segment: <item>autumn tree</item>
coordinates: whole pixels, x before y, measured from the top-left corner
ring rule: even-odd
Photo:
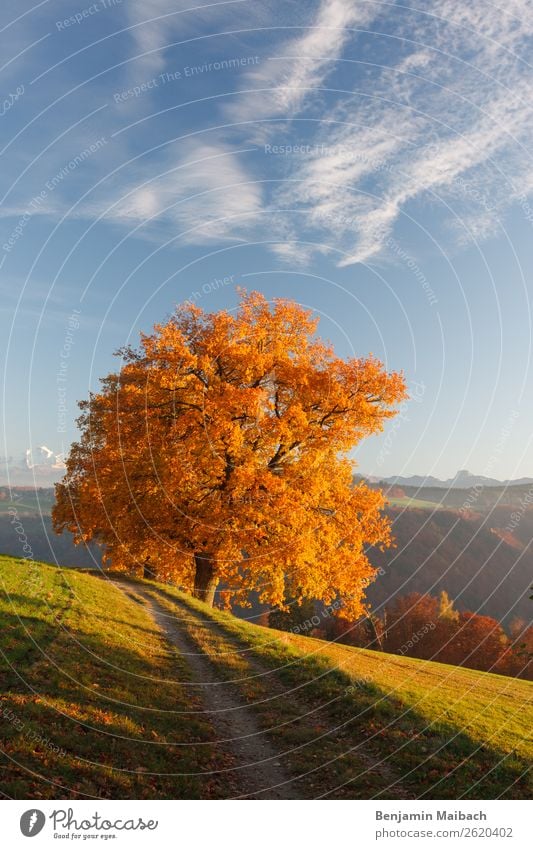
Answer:
[[[316,605],[314,599],[307,599],[300,604],[294,603],[289,603],[284,605],[284,609],[275,608],[270,611],[268,618],[268,626],[278,630],[305,634],[309,633],[320,624],[320,619],[316,614]]]
[[[513,675],[531,680],[533,677],[533,626],[529,625],[523,620],[519,618],[515,618],[510,624],[509,628],[510,638],[505,652],[500,661],[500,665],[504,674]]]
[[[470,668],[488,671],[497,671],[499,662],[506,647],[507,639],[502,627],[495,619],[468,611],[464,611],[460,615],[453,635],[435,659],[456,665],[464,665]]]
[[[449,622],[453,622],[457,623],[459,620],[459,613],[455,610],[453,600],[451,600],[446,590],[441,590],[439,597],[439,611],[438,615],[441,620],[445,620]]]
[[[345,618],[340,611],[337,616],[326,619],[323,625],[324,636],[328,640],[359,647],[372,649],[378,651],[383,649],[383,642],[385,630],[384,623],[382,618],[370,612],[354,623]]]
[[[437,599],[427,594],[413,592],[403,596],[398,596],[387,606],[385,611],[386,629],[384,643],[385,652],[400,653],[415,657],[431,657],[433,650],[433,641],[430,634],[435,630],[439,615],[439,603]]]
[[[169,320],[141,338],[139,349],[121,349],[122,367],[102,380],[100,390],[81,403],[80,440],[72,445],[64,480],[56,486],[55,531],[71,530],[77,543],[93,540],[104,546],[104,562],[116,569],[141,572],[175,582],[211,604],[219,581],[242,603],[253,588],[263,602],[283,607],[286,599],[344,599],[343,613],[358,617],[363,611],[364,590],[375,575],[364,549],[369,545],[383,547],[390,543],[389,520],[382,514],[383,494],[361,482],[353,485],[353,464],[347,455],[364,437],[380,431],[406,393],[403,376],[387,372],[375,357],[342,359],[316,336],[317,320],[299,305],[282,299],[269,303],[261,294],[242,292],[238,312],[207,313],[191,303],[180,306]]]

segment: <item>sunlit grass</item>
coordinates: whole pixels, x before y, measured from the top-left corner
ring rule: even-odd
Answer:
[[[531,793],[527,772],[533,752],[531,741],[533,686],[528,682],[482,672],[354,648],[256,626],[221,611],[213,610],[168,586],[139,581],[169,613],[176,613],[184,630],[209,660],[220,678],[231,681],[283,758],[283,763],[302,795],[343,797],[528,798]],[[146,608],[108,581],[90,574],[0,557],[0,648],[3,656],[0,704],[1,776],[3,792],[15,798],[214,798],[224,795],[224,779],[213,778],[209,771],[227,768],[229,761],[213,744],[215,733],[191,687],[189,666],[165,641]]]
[[[526,681],[448,665],[356,648],[256,626],[238,619],[226,612],[212,609],[168,586],[160,587],[165,593],[193,611],[216,622],[227,634],[238,640],[244,653],[240,657],[252,656],[277,669],[281,679],[296,686],[305,685],[299,692],[309,700],[339,698],[335,710],[338,718],[346,718],[351,706],[364,710],[369,726],[376,725],[376,739],[382,739],[384,748],[392,744],[393,759],[407,776],[406,780],[419,792],[427,787],[428,777],[435,783],[435,797],[456,796],[491,798],[497,795],[528,795],[528,774],[533,754],[531,731],[533,724],[533,685]]]
[[[179,656],[170,657],[167,645],[145,610],[108,582],[74,570],[64,570],[2,557],[0,561],[0,645],[3,657],[0,714],[2,792],[17,798],[95,796],[115,798],[197,798],[203,794],[204,778],[194,774],[212,767],[212,727],[196,715],[198,704],[184,685],[190,674]]]

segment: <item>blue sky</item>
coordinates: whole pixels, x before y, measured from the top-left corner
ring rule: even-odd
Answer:
[[[207,311],[236,305],[236,285],[298,300],[322,315],[321,331],[343,355],[375,353],[391,368],[404,370],[413,397],[385,434],[362,445],[356,454],[362,471],[376,475],[424,473],[446,478],[462,468],[500,478],[533,475],[531,364],[531,289],[533,213],[531,37],[533,18],[526,0],[512,0],[501,7],[477,0],[465,5],[449,0],[404,4],[334,0],[310,3],[236,1],[195,5],[177,0],[100,0],[96,2],[4,0],[1,26],[0,191],[0,270],[3,362],[4,454],[17,461],[28,447],[45,444],[59,454],[75,436],[76,403],[115,365],[112,352],[169,314],[176,303],[194,297]]]

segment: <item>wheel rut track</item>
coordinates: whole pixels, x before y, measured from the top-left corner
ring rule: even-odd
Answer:
[[[287,687],[276,674],[276,670],[266,666],[253,656],[254,650],[240,641],[207,615],[197,610],[193,610],[184,603],[157,587],[151,587],[150,591],[170,603],[185,621],[197,622],[227,643],[235,654],[245,658],[250,668],[251,674],[245,677],[267,680],[270,699],[290,699],[293,705],[297,705],[301,714],[296,721],[300,724],[312,724],[314,719],[327,709],[327,703],[311,706],[305,698],[305,686]],[[374,798],[414,799],[418,797],[404,785],[402,779],[390,765],[389,758],[373,753],[365,739],[354,745],[348,734],[346,741],[347,752],[352,752],[360,762],[360,771],[378,774],[387,785],[388,795],[379,794]],[[305,778],[310,776],[312,772],[319,772],[326,765],[322,763],[318,768],[310,765],[308,774],[293,776],[293,780],[298,783],[299,798],[317,798],[316,787],[309,793],[304,793]],[[321,733],[326,737],[346,734],[345,724],[331,719],[329,730]],[[341,789],[339,795],[334,793],[328,798],[346,798]],[[194,650],[198,653],[198,646],[191,640]],[[290,757],[290,750],[281,755]],[[315,731],[316,736],[320,735]]]
[[[281,763],[279,753],[265,736],[248,704],[240,695],[235,685],[220,679],[212,662],[200,652],[194,642],[179,626],[176,619],[154,599],[152,593],[127,581],[119,581],[115,579],[114,584],[131,598],[142,602],[168,641],[184,658],[192,674],[193,682],[201,696],[205,711],[208,715],[217,736],[217,745],[231,756],[234,765],[226,772],[231,778],[231,789],[226,798],[271,799],[299,799],[292,786],[292,780]],[[219,780],[223,781],[223,775],[218,775]]]
[[[314,718],[326,709],[327,705],[310,705],[304,698],[300,687],[288,687],[276,676],[276,671],[264,665],[253,656],[253,649],[247,646],[202,612],[190,608],[184,603],[157,587],[142,588],[138,585],[124,581],[121,587],[131,594],[138,595],[149,604],[155,621],[189,664],[195,681],[199,686],[206,710],[211,716],[217,735],[235,759],[241,791],[238,798],[304,799],[320,797],[320,771],[326,764],[317,767],[310,764],[307,772],[294,775],[284,765],[291,756],[291,748],[281,750],[264,737],[269,730],[261,727],[245,697],[238,690],[238,680],[222,679],[216,665],[201,649],[180,623],[180,619],[203,627],[226,642],[237,655],[246,659],[251,673],[245,677],[267,680],[270,699],[290,699],[302,715],[286,723],[312,724]],[[373,753],[364,740],[356,744],[347,735],[346,740],[347,752],[351,752],[361,762],[358,772],[379,775],[387,787],[373,798],[414,799],[415,795],[408,790],[388,762],[388,758]],[[334,720],[332,726],[323,736],[345,736],[344,724],[336,725]],[[174,613],[159,604],[154,596],[158,596],[174,609]],[[328,798],[346,798],[345,793],[340,789]],[[268,783],[268,789],[256,790],[259,781]],[[317,778],[310,782],[314,772]],[[321,736],[314,730],[315,737]],[[254,783],[249,783],[250,775]]]

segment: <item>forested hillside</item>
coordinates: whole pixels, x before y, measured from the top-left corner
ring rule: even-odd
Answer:
[[[373,551],[371,561],[382,570],[378,579],[369,587],[367,595],[374,609],[384,604],[392,597],[415,591],[435,595],[443,589],[447,591],[459,610],[472,610],[508,623],[515,617],[530,619],[532,605],[528,598],[532,575],[533,509],[526,510],[514,529],[504,531],[512,520],[509,509],[497,508],[486,514],[476,513],[465,519],[458,511],[388,508],[392,518],[396,548],[385,552]]]

